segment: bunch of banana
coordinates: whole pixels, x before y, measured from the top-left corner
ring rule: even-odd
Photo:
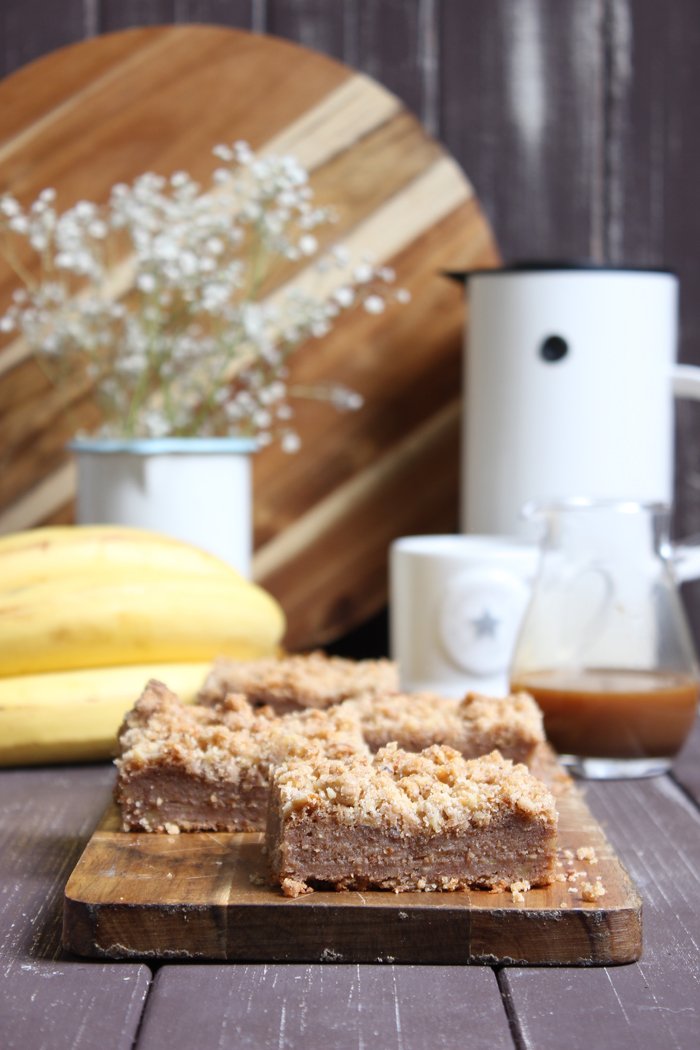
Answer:
[[[118,526],[69,526],[33,529],[0,538],[0,764],[74,760],[105,757],[113,752],[118,725],[151,676],[159,678],[185,700],[193,699],[216,655],[247,660],[276,653],[285,627],[283,612],[273,598],[220,560],[196,547],[151,531]]]

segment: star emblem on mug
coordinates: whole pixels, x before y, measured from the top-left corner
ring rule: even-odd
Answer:
[[[484,609],[480,616],[470,621],[474,629],[477,638],[495,637],[500,621],[492,615],[488,609]]]

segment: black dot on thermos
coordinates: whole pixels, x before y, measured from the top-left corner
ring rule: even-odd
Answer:
[[[566,340],[562,337],[558,335],[551,335],[543,340],[539,352],[543,360],[549,363],[554,363],[563,359],[567,354],[569,350],[569,346]]]

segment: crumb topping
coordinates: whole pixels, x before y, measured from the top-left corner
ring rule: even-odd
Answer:
[[[198,777],[217,782],[222,779],[235,783],[252,767],[266,774],[271,764],[291,756],[302,756],[316,751],[338,757],[366,749],[356,717],[339,709],[302,711],[276,718],[269,710],[254,710],[244,696],[229,695],[220,709],[184,704],[162,683],[151,680],[125,721],[119,736],[122,754],[116,761],[121,777],[132,775],[146,767],[159,766],[176,767]]]
[[[556,824],[556,811],[553,797],[544,784],[533,777],[524,765],[515,765],[495,751],[478,759],[466,760],[455,750],[447,746],[435,745],[419,753],[404,752],[391,743],[373,756],[354,754],[342,762],[316,754],[283,763],[273,774],[284,816],[311,810],[332,812],[334,820],[345,825],[391,826],[406,834],[424,829],[435,833],[467,824],[484,827],[509,808],[528,818]]]
[[[497,729],[502,731],[505,726],[512,732],[527,737],[533,744],[544,740],[543,717],[541,710],[535,701],[529,694],[521,692],[502,698],[496,698],[470,692],[460,701],[458,709],[460,718],[471,725],[473,731],[486,735]]]
[[[199,702],[205,704],[220,704],[228,693],[244,694],[253,704],[292,703],[300,707],[325,707],[362,694],[389,693],[398,690],[398,675],[395,663],[385,659],[356,661],[319,652],[244,662],[221,658],[216,660],[199,694]]]
[[[461,700],[450,699],[430,692],[412,694],[398,693],[391,695],[368,695],[345,701],[344,707],[355,712],[361,720],[368,743],[377,747],[395,740],[403,747],[410,750],[418,741],[420,750],[433,744],[444,743],[466,753],[486,752],[494,749],[505,750],[517,746],[525,749],[545,740],[542,712],[529,694],[521,693],[502,698],[494,698],[471,693]]]

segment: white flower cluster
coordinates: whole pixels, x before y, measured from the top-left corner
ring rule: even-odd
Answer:
[[[166,178],[149,172],[129,184],[114,185],[107,205],[83,201],[59,215],[53,190],[46,188],[26,210],[11,194],[0,195],[0,250],[23,284],[0,319],[0,335],[19,333],[57,376],[68,368],[80,368],[94,381],[104,420],[100,433],[113,438],[235,434],[255,436],[260,447],[278,438],[286,451],[297,451],[301,442],[293,424],[295,397],[323,398],[340,411],[360,408],[363,398],[342,386],[306,389],[289,384],[289,355],[306,340],[327,335],[341,312],[361,306],[370,314],[382,314],[389,301],[406,302],[410,296],[404,289],[392,289],[394,272],[364,259],[352,266],[346,250],[338,246],[321,256],[316,231],[334,219],[331,210],[316,206],[307,171],[292,156],[257,156],[244,141],[214,148],[219,165],[204,188],[183,171]],[[319,277],[336,276],[322,295],[305,291],[306,283],[292,281],[278,290],[270,280],[271,269],[282,261],[303,270],[313,258]],[[114,268],[127,271],[126,289],[115,295]],[[26,243],[36,259],[27,263]]]

